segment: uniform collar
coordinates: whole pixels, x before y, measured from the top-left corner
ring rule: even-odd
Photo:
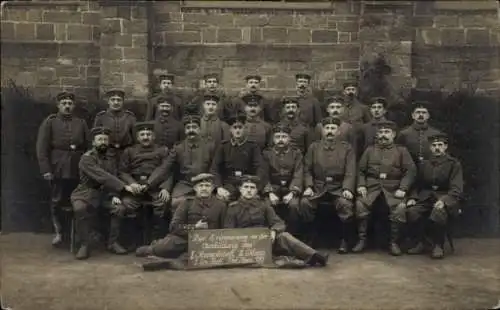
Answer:
[[[336,137],[330,142],[323,138],[321,141],[321,143],[324,149],[329,150],[333,150],[335,146],[338,142],[339,141],[337,137]]]
[[[383,116],[381,118],[377,120],[378,119],[372,119],[370,122],[371,125],[374,126],[378,125],[380,122],[384,122],[388,120]]]
[[[194,148],[198,147],[200,140],[199,136],[191,140],[186,138],[185,140],[188,146]]]
[[[287,154],[290,150],[291,148],[289,144],[288,146],[283,148],[279,148],[275,146],[274,145],[273,149],[276,154]]]
[[[203,116],[203,120],[208,121],[214,121],[218,120],[218,118],[217,114],[212,114],[214,115],[205,115]]]
[[[153,144],[152,144],[148,146],[143,146],[143,145],[139,143],[137,144],[140,149],[145,150],[149,150],[154,149],[155,145]]]
[[[296,90],[297,97],[298,96],[302,98],[308,97],[311,93],[310,88],[306,88],[304,92],[302,93],[298,91],[300,90]]]
[[[449,155],[447,154],[445,154],[439,157],[431,156],[429,160],[430,160],[431,163],[435,164],[439,164],[444,162],[448,160],[449,159]]]
[[[412,125],[413,128],[418,131],[423,130],[427,130],[429,126],[428,123],[420,124],[416,123],[415,121]]]
[[[240,146],[244,144],[245,142],[246,144],[247,139],[246,137],[240,141],[239,142],[235,140],[232,138],[231,137],[230,142],[232,146]]]
[[[380,149],[391,149],[393,148],[395,144],[393,143],[392,143],[388,145],[384,145],[377,143],[376,146]]]
[[[114,116],[118,116],[118,117],[123,115],[124,114],[124,110],[123,109],[118,111],[115,111],[108,109],[107,112],[109,115]]]
[[[72,120],[73,116],[72,114],[66,114],[60,113],[58,112],[57,114],[60,119],[65,120],[67,121]]]
[[[160,114],[158,116],[158,121],[159,119],[160,123],[166,123],[172,118],[172,114],[170,114],[166,117]]]
[[[257,123],[261,122],[261,118],[258,116],[254,117],[256,118],[250,119],[252,118],[247,118],[246,122],[249,123],[247,122],[252,123]]]

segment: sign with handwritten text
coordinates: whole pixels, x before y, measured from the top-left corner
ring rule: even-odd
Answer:
[[[188,238],[188,268],[208,268],[228,266],[249,265],[263,265],[272,264],[272,242],[270,236],[270,230],[266,228],[244,228],[240,229],[197,230],[190,230]]]

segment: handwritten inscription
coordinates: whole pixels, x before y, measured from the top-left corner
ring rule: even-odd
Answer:
[[[245,264],[265,264],[271,262],[271,246],[270,233],[267,228],[249,228],[247,229],[231,229],[209,230],[198,230],[189,232],[189,242],[188,246],[189,256],[188,266],[195,268],[205,268],[221,266]]]

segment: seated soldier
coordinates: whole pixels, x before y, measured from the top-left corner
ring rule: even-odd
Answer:
[[[123,204],[129,216],[134,217],[140,208],[146,203],[151,203],[153,210],[153,233],[163,235],[166,231],[166,224],[164,219],[167,203],[169,199],[169,194],[166,187],[165,176],[159,166],[166,161],[169,153],[167,147],[155,144],[154,122],[142,122],[135,125],[137,143],[125,150],[121,157],[119,169],[119,177],[134,189],[134,195],[125,195],[123,198]]]
[[[456,216],[458,213],[458,205],[463,189],[463,176],[461,164],[457,159],[447,154],[448,140],[446,134],[437,134],[429,137],[430,150],[432,154],[429,159],[424,159],[419,169],[416,183],[407,204],[407,214],[410,233],[414,235],[417,243],[414,247],[408,250],[408,254],[419,254],[423,252],[424,248],[422,241],[424,236],[425,219],[429,219],[431,226],[431,230],[432,250],[431,257],[437,259],[444,258],[444,253],[443,249],[446,229],[448,224],[449,216]]]
[[[312,266],[318,265],[322,266],[326,266],[328,258],[328,254],[322,254],[297,239],[285,231],[286,227],[284,223],[276,214],[273,208],[265,201],[259,199],[257,194],[258,188],[259,178],[254,176],[244,176],[241,180],[241,184],[239,188],[241,196],[238,200],[229,204],[224,224],[224,228],[239,228],[268,227],[271,231],[271,237],[273,241],[273,249],[275,252],[285,252],[290,256],[304,261],[307,265]]]
[[[92,149],[86,152],[81,158],[79,164],[79,168],[80,182],[71,195],[71,200],[75,219],[76,233],[81,246],[75,255],[76,259],[87,259],[90,255],[92,221],[95,209],[99,207],[104,197],[111,195],[113,200],[104,202],[103,207],[110,207],[111,217],[108,246],[109,250],[117,254],[125,254],[126,250],[118,243],[118,238],[120,230],[120,223],[124,213],[124,209],[119,198],[119,193],[125,191],[129,193],[134,193],[135,189],[126,184],[114,175],[116,169],[115,162],[106,155],[109,144],[109,137],[111,130],[101,127],[96,127],[91,130],[92,142]]]
[[[367,148],[364,152],[359,163],[358,174],[358,182],[356,208],[356,215],[358,223],[358,234],[359,240],[352,252],[360,252],[365,249],[368,218],[377,202],[385,203],[389,208],[390,234],[390,254],[397,256],[402,254],[399,244],[402,226],[406,222],[405,205],[404,200],[408,191],[414,180],[416,172],[416,167],[407,149],[403,146],[395,145],[394,140],[396,133],[396,124],[390,121],[379,122],[379,127],[376,144]],[[376,205],[380,207],[384,205]]]
[[[170,233],[162,239],[156,240],[150,245],[139,247],[136,251],[136,256],[141,257],[154,255],[155,256],[167,258],[177,258],[187,251],[188,242],[187,238],[189,229],[218,229],[222,228],[226,206],[223,202],[216,198],[212,195],[214,188],[213,180],[214,176],[206,173],[202,173],[190,179],[194,185],[195,197],[190,197],[183,202],[175,212],[170,225]]]

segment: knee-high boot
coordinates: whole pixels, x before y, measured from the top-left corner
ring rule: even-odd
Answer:
[[[77,218],[75,222],[75,229],[79,239],[80,245],[79,249],[75,255],[75,259],[87,259],[90,255],[90,219],[86,217]]]
[[[432,244],[433,242],[432,249],[431,258],[436,259],[440,259],[444,258],[444,245],[446,230],[446,226],[438,223],[432,222]]]
[[[390,254],[395,256],[399,256],[403,254],[399,246],[400,233],[401,229],[401,224],[397,222],[391,221],[390,224]]]
[[[344,254],[348,253],[349,249],[348,248],[348,241],[350,233],[351,223],[353,223],[349,220],[345,221],[341,221],[341,236],[340,245],[337,252],[340,254]]]
[[[357,253],[363,252],[366,247],[367,230],[368,224],[368,220],[365,218],[361,218],[363,219],[358,219],[357,223],[358,241],[357,243],[352,250],[352,252]]]
[[[108,242],[108,250],[113,253],[120,255],[126,254],[127,250],[125,249],[120,245],[118,240],[119,240],[121,224],[122,218],[120,217],[115,216],[111,216],[110,221],[109,231]]]

